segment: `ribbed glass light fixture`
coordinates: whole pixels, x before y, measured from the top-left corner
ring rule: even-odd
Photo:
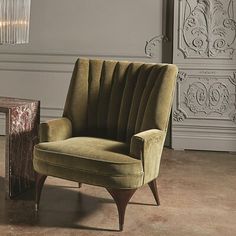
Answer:
[[[0,0],[0,44],[21,44],[28,43],[29,41],[29,30],[30,12],[30,8],[31,0]]]

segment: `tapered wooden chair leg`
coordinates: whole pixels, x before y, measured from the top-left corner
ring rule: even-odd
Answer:
[[[136,189],[107,189],[107,190],[113,198],[117,206],[119,217],[119,230],[122,231],[123,229],[125,213],[126,207],[129,201],[133,195],[135,193]]]
[[[155,179],[147,184],[149,185],[149,186],[152,192],[154,197],[158,207],[160,204],[159,195],[158,197],[158,192],[157,188],[156,179]]]
[[[41,175],[43,174],[36,173],[36,187],[35,191],[36,189],[35,194],[36,192],[35,199],[35,210],[38,211],[39,209],[39,205],[42,189],[45,181],[47,177],[46,175]]]
[[[82,187],[82,183],[78,182],[78,188],[81,188]]]

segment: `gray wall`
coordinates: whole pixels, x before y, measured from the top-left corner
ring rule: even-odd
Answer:
[[[26,45],[8,46],[0,45],[0,96],[8,96],[37,99],[41,100],[41,110],[42,120],[54,118],[61,115],[74,63],[78,56],[89,57],[112,58],[141,61],[158,62],[162,62],[162,42],[161,37],[155,37],[165,34],[165,23],[161,19],[165,17],[163,9],[165,4],[160,0],[95,0],[32,0],[30,34],[30,43]],[[4,118],[2,114],[0,117],[0,133],[4,134]],[[150,59],[149,54],[153,53],[154,57]],[[149,42],[145,52],[146,41]]]

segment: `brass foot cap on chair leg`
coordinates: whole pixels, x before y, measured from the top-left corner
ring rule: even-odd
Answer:
[[[120,223],[119,228],[120,229],[118,230],[123,231],[123,224],[121,225]]]

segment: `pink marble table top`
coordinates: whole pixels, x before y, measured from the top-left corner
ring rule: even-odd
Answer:
[[[28,103],[37,102],[36,100],[24,99],[17,98],[7,97],[0,97],[0,108],[8,108],[20,106],[28,104]]]

